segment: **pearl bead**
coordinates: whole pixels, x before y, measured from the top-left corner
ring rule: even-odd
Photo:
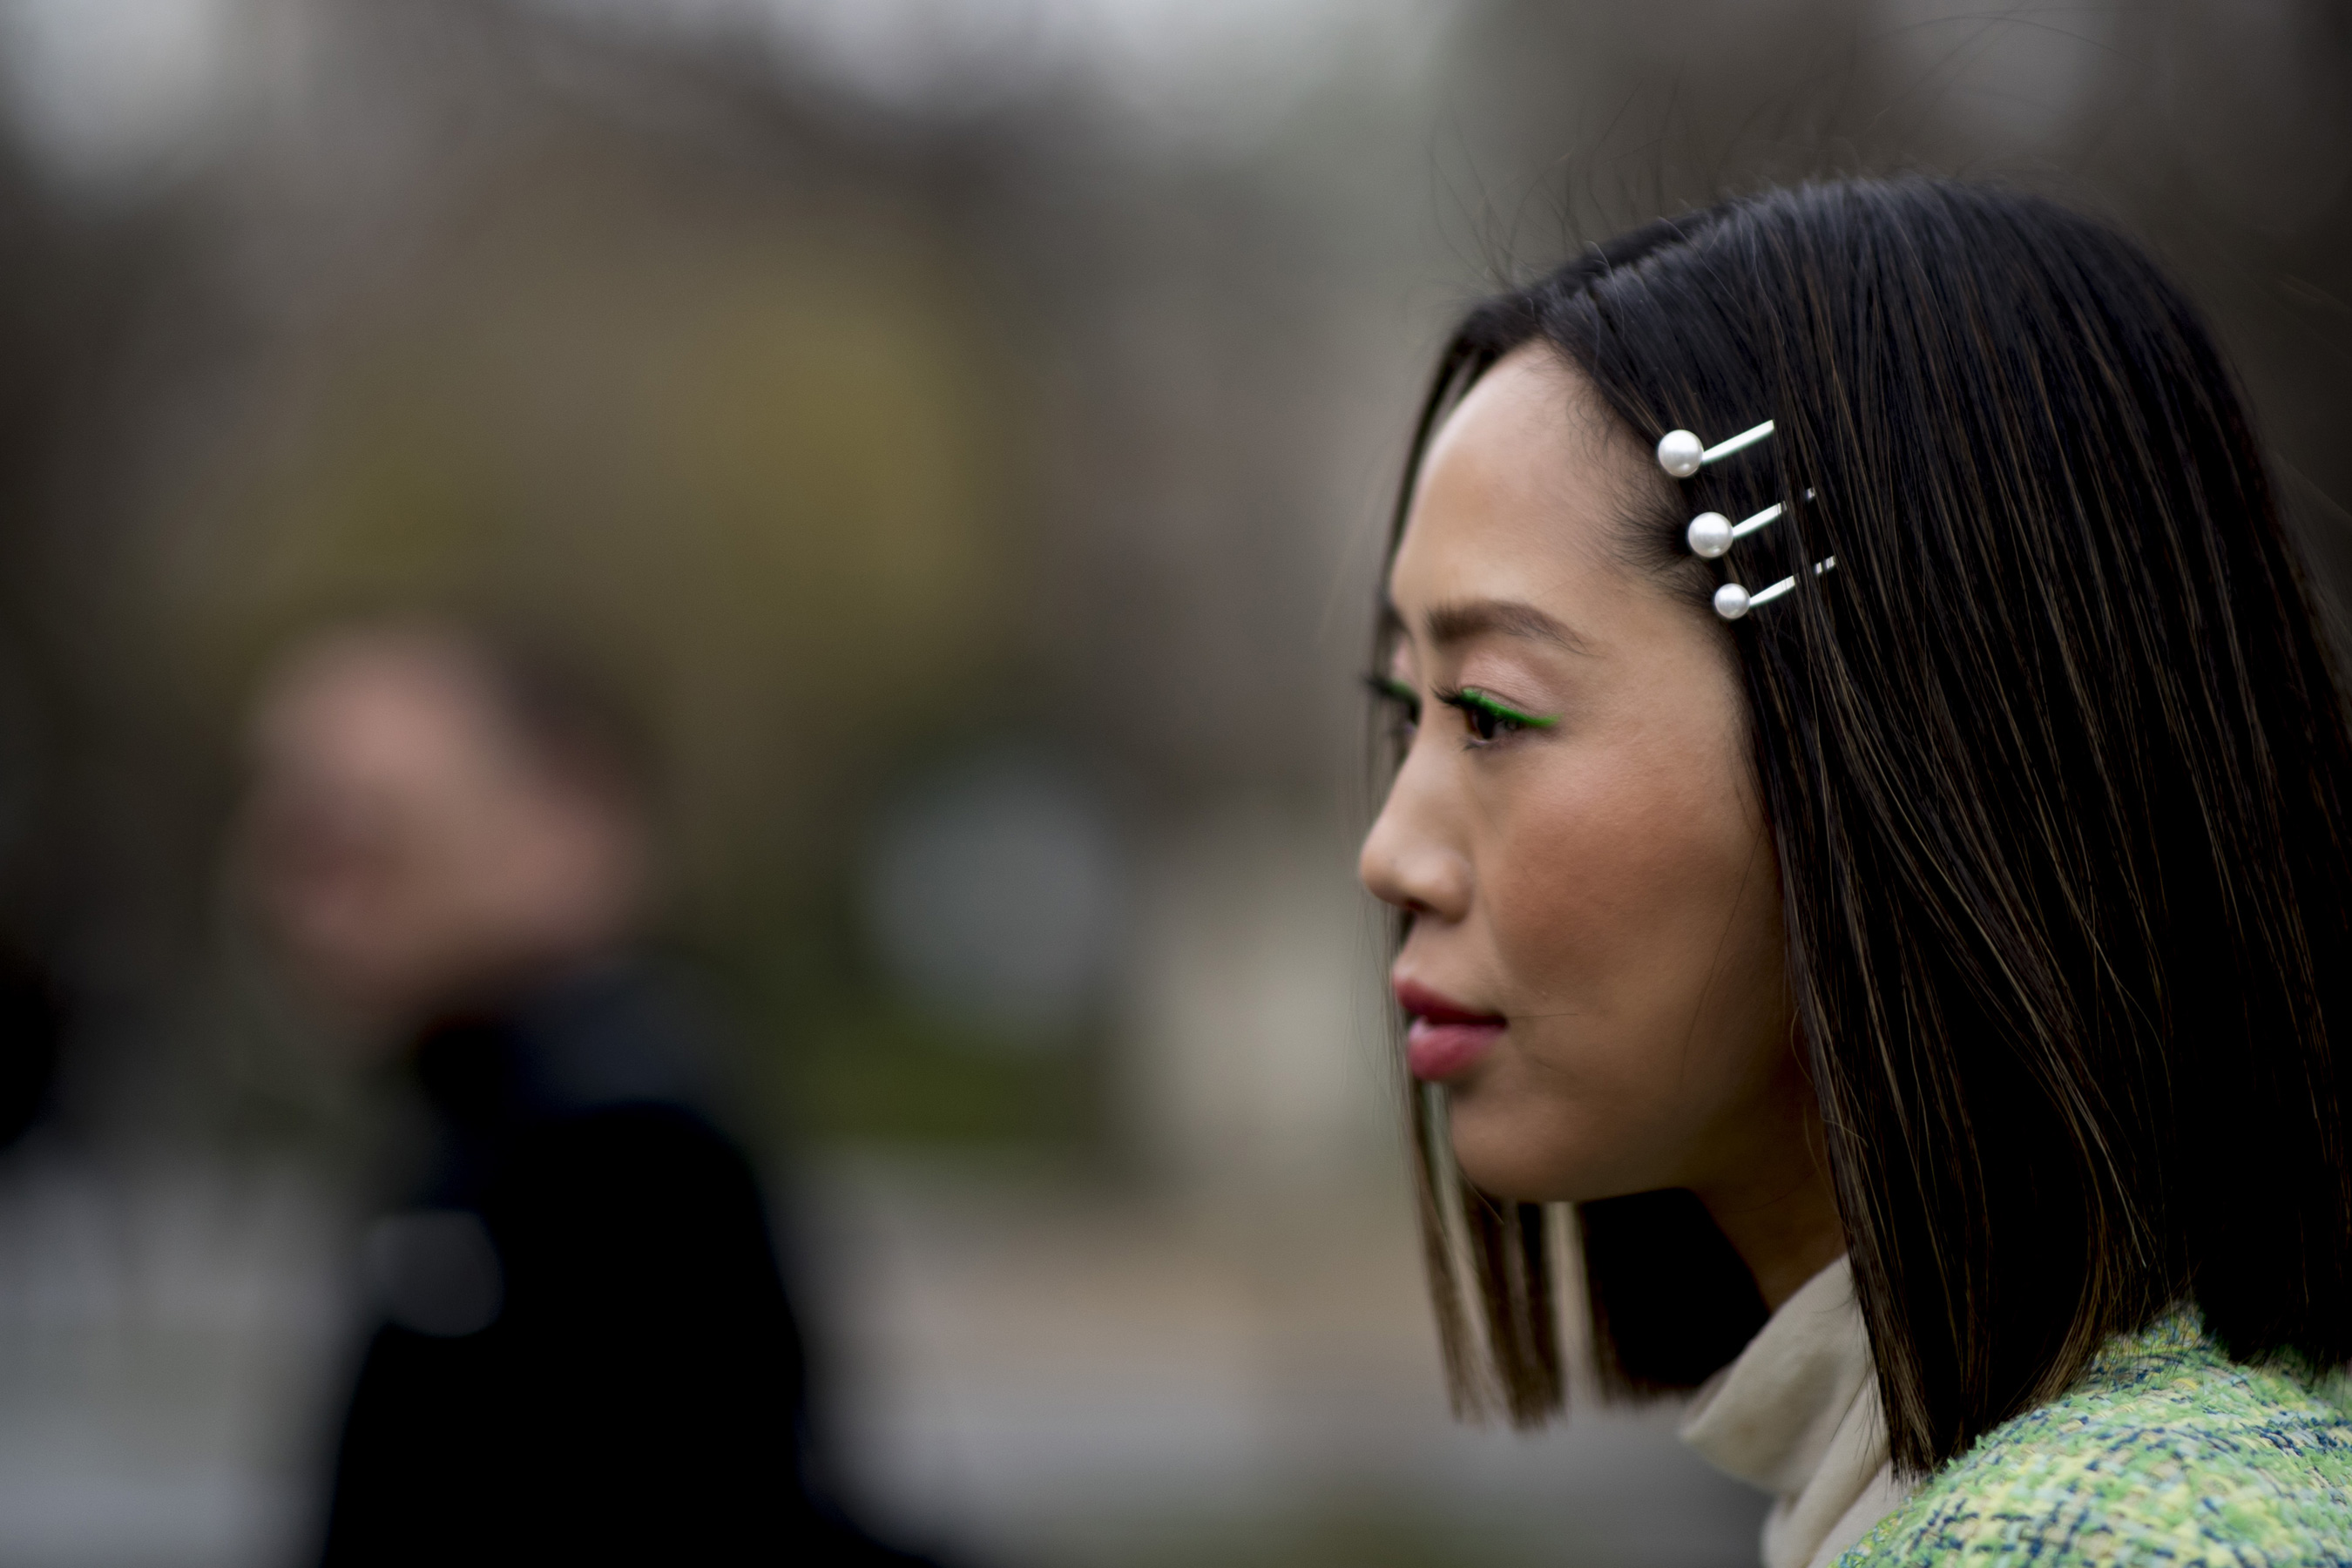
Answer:
[[[1705,447],[1696,434],[1686,430],[1675,430],[1668,433],[1659,441],[1656,450],[1657,459],[1665,471],[1677,479],[1687,478],[1696,473],[1702,464]]]
[[[1727,517],[1718,512],[1710,511],[1699,514],[1691,521],[1686,531],[1686,543],[1693,553],[1706,559],[1720,558],[1730,548],[1734,539],[1733,525]]]
[[[1736,620],[1747,615],[1750,606],[1750,595],[1742,585],[1732,583],[1727,583],[1718,587],[1714,596],[1714,608],[1720,617],[1727,620]]]

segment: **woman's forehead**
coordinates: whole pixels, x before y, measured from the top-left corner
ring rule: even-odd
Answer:
[[[1594,573],[1617,577],[1610,541],[1627,515],[1626,493],[1642,455],[1629,433],[1612,438],[1617,424],[1580,374],[1548,349],[1530,348],[1508,355],[1470,389],[1431,443],[1388,580],[1390,605],[1412,631],[1423,631],[1423,619],[1437,605],[1481,601],[1518,602],[1539,605],[1563,620],[1577,620],[1575,602],[1592,592]]]

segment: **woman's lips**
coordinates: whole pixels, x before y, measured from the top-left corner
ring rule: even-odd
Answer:
[[[1406,1041],[1406,1066],[1415,1079],[1439,1082],[1465,1071],[1495,1045],[1507,1026],[1507,1020],[1498,1015],[1478,1013],[1410,981],[1397,980],[1393,986],[1400,1006],[1411,1016]]]

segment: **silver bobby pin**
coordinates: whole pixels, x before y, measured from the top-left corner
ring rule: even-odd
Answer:
[[[1661,438],[1656,448],[1656,458],[1667,473],[1678,479],[1688,479],[1703,466],[1738,452],[1774,434],[1774,421],[1769,420],[1710,447],[1704,447],[1696,434],[1686,430],[1673,430]]]
[[[1688,479],[1703,466],[1753,446],[1776,433],[1774,421],[1767,420],[1711,447],[1704,447],[1696,436],[1688,430],[1673,430],[1659,440],[1655,454],[1663,468],[1676,479]],[[1686,526],[1685,540],[1694,554],[1706,559],[1719,559],[1739,540],[1783,517],[1785,506],[1776,503],[1735,525],[1722,512],[1701,512]],[[1798,579],[1792,574],[1754,593],[1733,582],[1717,588],[1713,601],[1716,613],[1726,621],[1740,619],[1752,609],[1792,591]],[[1811,568],[1815,576],[1836,567],[1836,558],[1830,555]]]
[[[1726,621],[1740,619],[1753,608],[1783,595],[1794,588],[1797,579],[1793,574],[1753,593],[1735,583],[1726,583],[1716,590],[1713,602],[1716,613]],[[1813,565],[1812,574],[1817,576],[1835,567],[1838,562],[1832,554]]]
[[[1685,541],[1693,553],[1706,559],[1717,559],[1727,553],[1733,543],[1784,516],[1785,506],[1776,503],[1734,526],[1723,513],[1705,512],[1693,519],[1686,529]],[[1814,492],[1809,489],[1804,499],[1812,500]]]

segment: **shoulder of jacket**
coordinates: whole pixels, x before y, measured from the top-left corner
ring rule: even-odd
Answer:
[[[2063,1396],[2003,1424],[1944,1468],[1840,1560],[1839,1568],[1907,1568],[1914,1564],[2025,1563],[2043,1568],[2126,1563],[2291,1565],[2352,1563],[2352,1415],[2290,1373],[2229,1362],[2185,1313],[2105,1346],[2084,1378]]]

